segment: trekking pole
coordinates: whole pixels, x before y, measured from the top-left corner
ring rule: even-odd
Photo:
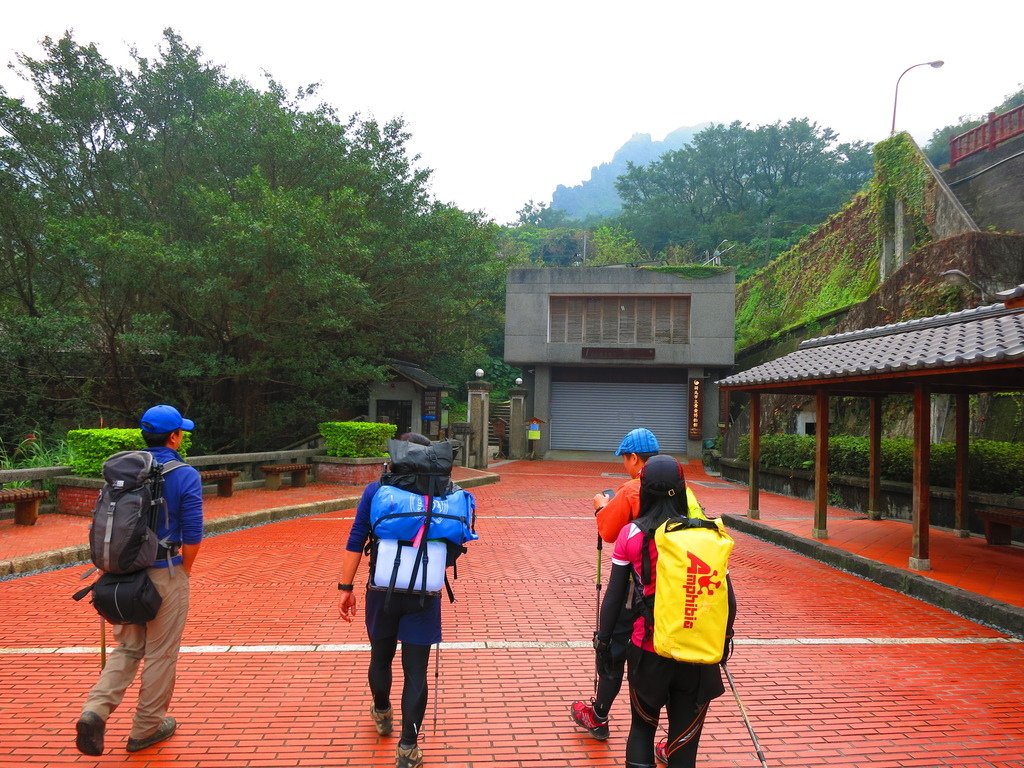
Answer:
[[[431,733],[432,737],[436,732],[436,727],[439,692],[439,676],[440,654],[440,640],[436,645],[435,674],[434,697],[433,715]]]
[[[762,768],[768,768],[763,752],[751,724],[744,706],[740,698],[732,676],[726,664],[722,662],[721,666],[725,673],[746,726],[755,748],[756,753],[760,761]]]
[[[603,541],[601,535],[598,533],[596,549],[597,553],[596,558],[596,576],[595,580],[596,592],[595,631],[595,639],[600,627],[600,607],[602,583],[602,563]],[[594,690],[596,699],[598,687],[599,673],[597,654],[597,650],[595,646],[595,667]]]
[[[106,644],[105,621],[101,615],[99,619],[100,627],[100,657],[101,655],[100,663],[101,669],[105,668],[106,660]]]

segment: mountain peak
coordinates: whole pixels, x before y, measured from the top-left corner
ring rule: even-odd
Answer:
[[[615,180],[626,171],[627,164],[646,165],[668,152],[678,150],[691,141],[708,123],[678,128],[671,132],[661,141],[653,141],[650,133],[635,133],[613,153],[612,159],[592,168],[590,179],[572,187],[558,185],[552,196],[551,208],[564,211],[570,219],[583,219],[593,216],[613,216],[621,210],[621,201],[615,189]]]

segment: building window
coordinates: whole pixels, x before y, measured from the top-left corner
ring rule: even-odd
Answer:
[[[551,296],[549,306],[549,342],[557,343],[608,344],[689,344],[690,308],[690,297],[686,296]]]

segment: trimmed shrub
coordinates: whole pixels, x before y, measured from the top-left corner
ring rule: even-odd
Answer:
[[[387,440],[394,437],[397,425],[371,422],[324,422],[317,426],[326,443],[327,455],[337,457],[354,458],[387,457]]]
[[[141,450],[147,448],[139,428],[106,429],[95,428],[72,430],[68,432],[67,441],[70,452],[69,463],[75,474],[90,477],[102,477],[102,464],[113,454],[127,450]],[[182,458],[186,458],[191,442],[191,433],[185,432],[182,444],[178,451]]]
[[[814,439],[790,434],[777,435],[762,436],[761,447],[761,465],[783,467],[793,469],[811,469],[814,465]]]
[[[1014,494],[1024,493],[1024,444],[986,440],[971,440],[970,445],[969,470],[971,491]],[[783,434],[761,436],[761,466],[784,469],[813,470],[815,437]],[[840,435],[829,438],[829,474],[866,477],[868,472],[869,446],[867,438]],[[881,440],[882,478],[899,482],[911,482],[913,478],[913,441],[907,437]],[[932,444],[929,477],[931,486],[951,488],[955,485],[955,444],[947,443]],[[736,457],[742,461],[749,461],[749,436],[742,436],[739,443]]]

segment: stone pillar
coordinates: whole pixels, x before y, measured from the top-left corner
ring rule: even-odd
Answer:
[[[493,385],[485,380],[467,382],[468,398],[468,419],[472,429],[467,450],[468,466],[471,468],[486,469],[489,457],[489,394]]]
[[[551,367],[546,365],[536,365],[533,383],[533,411],[530,416],[542,420],[541,438],[534,447],[536,454],[533,458],[542,458],[550,448],[551,417],[550,412],[551,384]]]
[[[528,453],[527,438],[527,428],[525,412],[525,401],[528,391],[524,388],[516,388],[509,391],[510,399],[509,452],[509,458],[515,460],[524,459]]]
[[[912,223],[906,213],[905,205],[902,199],[896,198],[894,208],[894,248],[893,271],[899,269],[905,262],[907,256],[913,247],[915,239]]]

